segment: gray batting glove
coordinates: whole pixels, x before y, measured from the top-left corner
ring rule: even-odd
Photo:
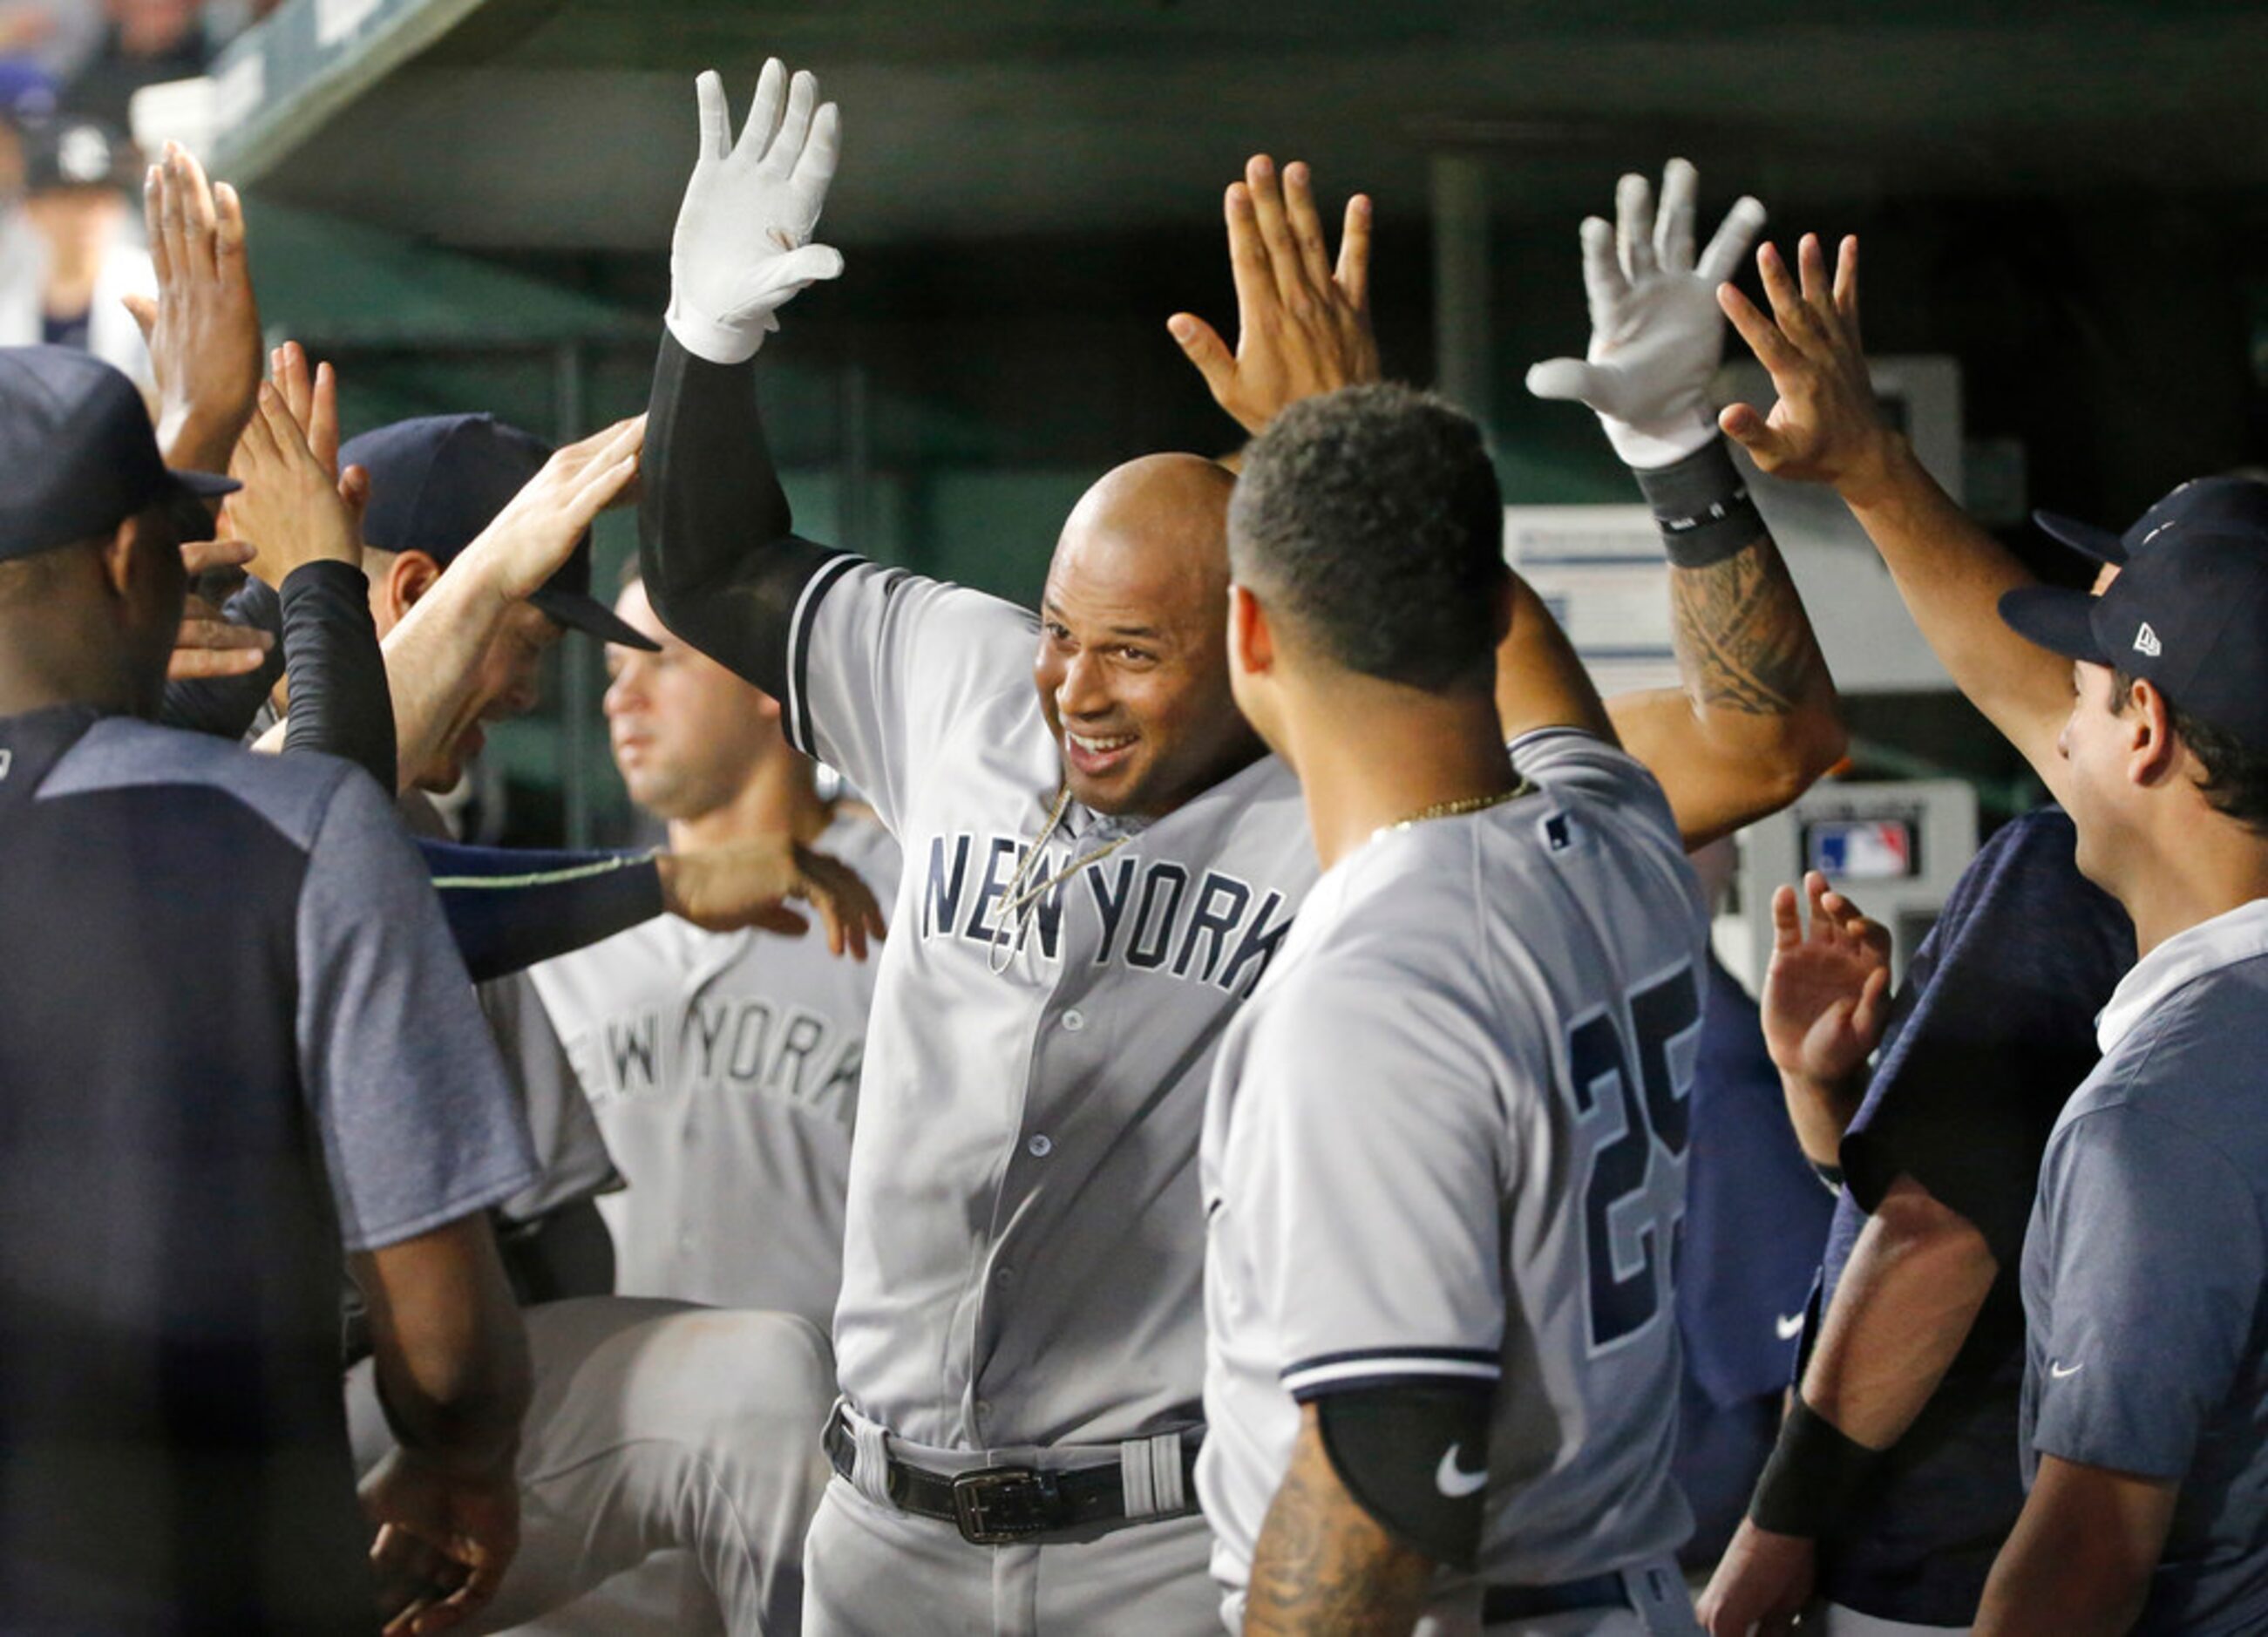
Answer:
[[[806,70],[789,77],[780,60],[770,59],[762,70],[748,120],[736,145],[732,137],[729,111],[721,78],[712,70],[697,77],[701,151],[676,218],[671,256],[672,293],[666,322],[688,351],[717,364],[738,364],[755,355],[766,334],[777,329],[777,310],[807,284],[839,276],[843,262],[836,249],[810,242],[837,163],[840,118],[833,103],[816,106],[817,81]]]
[[[1669,465],[1705,446],[1718,432],[1706,390],[1719,361],[1725,325],[1714,292],[1736,269],[1766,215],[1761,203],[1746,195],[1734,203],[1697,264],[1694,251],[1697,172],[1689,161],[1673,158],[1665,169],[1659,212],[1646,177],[1623,175],[1616,189],[1617,225],[1590,217],[1582,225],[1583,268],[1593,330],[1586,359],[1557,358],[1530,367],[1526,385],[1539,398],[1580,401],[1597,411],[1608,437],[1626,465],[1643,469]]]

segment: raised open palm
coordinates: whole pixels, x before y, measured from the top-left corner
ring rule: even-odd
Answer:
[[[1780,886],[1772,899],[1775,942],[1761,1005],[1767,1048],[1780,1072],[1823,1084],[1839,1083],[1859,1072],[1880,1042],[1888,1014],[1890,977],[1890,942],[1888,930],[1863,915],[1848,899],[1829,889],[1824,876],[1813,871],[1803,880],[1810,924],[1805,927],[1794,888]]]

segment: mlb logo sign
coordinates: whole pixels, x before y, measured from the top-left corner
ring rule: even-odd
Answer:
[[[1904,819],[1883,818],[1823,822],[1807,826],[1808,866],[1833,878],[1849,881],[1904,879],[1916,873],[1913,829]]]

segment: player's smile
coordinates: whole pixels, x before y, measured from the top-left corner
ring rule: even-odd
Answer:
[[[1082,734],[1065,726],[1061,734],[1065,757],[1075,771],[1087,779],[1104,780],[1126,769],[1140,740],[1138,734]]]

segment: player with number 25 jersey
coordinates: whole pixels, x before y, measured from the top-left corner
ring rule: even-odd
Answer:
[[[1301,1404],[1391,1386],[1431,1394],[1446,1411],[1343,1423],[1335,1436],[1438,1441],[1393,1463],[1433,1490],[1386,1508],[1474,1512],[1475,1572],[1441,1575],[1428,1612],[1462,1630],[1498,1614],[1489,1587],[1518,1594],[1627,1573],[1630,1606],[1685,1597],[1666,1562],[1690,1526],[1669,1471],[1680,1368],[1671,1280],[1684,1188],[1687,1102],[1697,1034],[1706,913],[1660,788],[1637,762],[1588,733],[1554,728],[1513,744],[1513,766],[1530,788],[1487,810],[1391,826],[1322,875],[1276,962],[1225,1040],[1203,1141],[1203,1184],[1209,1218],[1207,1442],[1197,1472],[1233,1630],[1260,1528],[1298,1437]]]

